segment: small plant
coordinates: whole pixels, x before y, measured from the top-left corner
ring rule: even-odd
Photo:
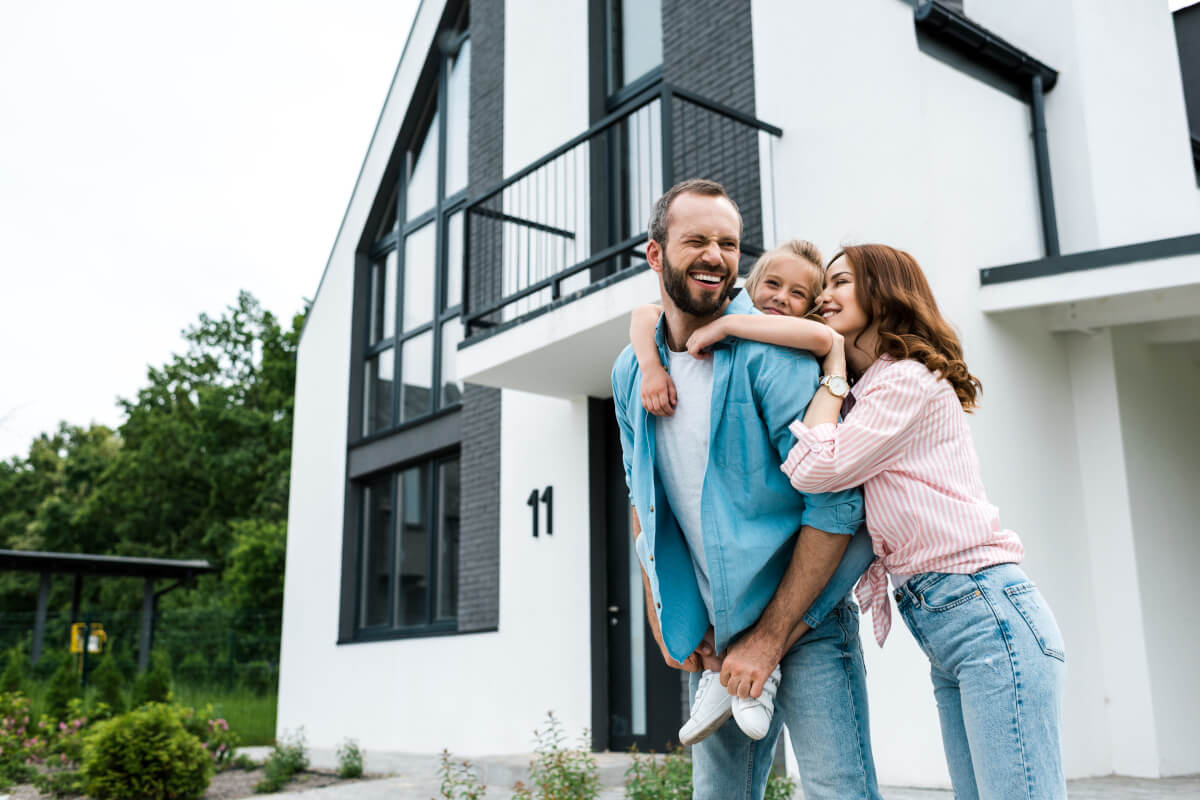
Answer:
[[[595,800],[599,792],[599,781],[596,762],[590,751],[590,739],[585,730],[578,748],[565,747],[566,737],[560,721],[549,711],[546,726],[540,731],[535,730],[535,755],[530,765],[530,780],[532,788],[519,784],[514,789],[514,798],[535,798],[539,800]]]
[[[163,704],[151,703],[144,707],[96,725],[94,734],[87,737],[83,750],[83,768],[88,794],[100,800],[124,800],[129,797],[144,800],[190,800],[204,794],[214,770],[212,760],[200,741],[184,729],[175,710]]]
[[[795,794],[797,787],[795,780],[773,769],[769,774],[764,796],[764,800],[791,800]]]
[[[19,692],[22,688],[26,675],[26,669],[27,657],[19,647],[14,647],[8,651],[5,668],[0,677],[0,692],[10,693]]]
[[[342,778],[357,778],[363,775],[364,755],[356,740],[347,739],[337,748],[338,770],[338,776]]]
[[[225,769],[234,769],[246,771],[255,769],[260,765],[249,756],[244,753],[237,753],[226,765]]]
[[[302,729],[291,735],[284,735],[280,737],[264,765],[264,779],[253,788],[256,793],[270,793],[279,791],[298,773],[306,769],[309,763],[305,748],[305,740]]]
[[[692,765],[683,748],[678,747],[659,758],[652,753],[645,756],[633,751],[633,763],[626,772],[626,797],[632,800],[689,800],[692,796]]]
[[[63,720],[68,716],[70,701],[78,697],[80,692],[79,678],[72,660],[64,660],[53,675],[43,700],[42,713],[55,720]]]
[[[443,749],[440,757],[439,776],[441,780],[439,797],[445,800],[478,800],[486,795],[486,787],[480,783],[478,777],[468,761],[455,762],[448,750]],[[514,799],[525,795],[514,794]]]
[[[152,653],[150,668],[138,675],[134,683],[133,696],[133,704],[135,708],[148,703],[165,703],[169,700],[170,692],[170,672],[169,663],[164,652],[159,651]]]
[[[222,717],[217,716],[212,705],[208,704],[200,713],[190,707],[175,707],[181,722],[187,731],[198,738],[212,758],[218,772],[229,768],[235,752],[240,743],[240,737],[230,729],[228,722]]]
[[[90,681],[96,688],[98,702],[107,706],[111,715],[121,714],[125,709],[124,687],[126,680],[118,668],[115,660],[111,653],[105,653],[90,677]]]

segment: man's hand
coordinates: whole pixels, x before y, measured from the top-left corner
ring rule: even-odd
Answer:
[[[766,681],[781,660],[784,652],[782,642],[756,626],[731,646],[725,656],[720,675],[721,684],[734,696],[759,698]]]

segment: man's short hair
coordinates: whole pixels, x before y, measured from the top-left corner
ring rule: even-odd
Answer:
[[[742,229],[742,218],[737,204],[728,194],[722,184],[712,180],[696,178],[683,181],[674,185],[658,198],[654,204],[648,226],[648,236],[662,248],[666,248],[669,209],[674,199],[681,194],[690,193],[716,197],[724,197],[732,206],[739,219],[739,237]]]

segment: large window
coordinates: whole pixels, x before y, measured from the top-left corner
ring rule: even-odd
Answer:
[[[361,527],[356,629],[362,634],[424,633],[454,629],[457,613],[459,529],[459,460],[456,455],[431,460],[379,475],[361,483],[358,489]]]
[[[370,436],[426,418],[462,403],[462,384],[456,378],[456,347],[461,338],[462,207],[465,203],[467,179],[470,42],[464,32],[444,37],[436,79],[403,153],[403,164],[396,182],[386,188],[381,200],[385,209],[369,252],[369,277],[366,348],[364,353],[361,437]]]

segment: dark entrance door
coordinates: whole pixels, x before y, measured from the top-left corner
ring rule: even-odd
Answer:
[[[634,552],[631,523],[631,510],[624,480],[619,434],[612,401],[592,400],[589,410],[593,520],[592,527],[593,685],[595,694],[593,714],[596,745],[614,750],[626,750],[635,745],[640,750],[661,752],[676,744],[682,717],[684,692],[680,672],[665,666],[647,621],[640,567]]]

